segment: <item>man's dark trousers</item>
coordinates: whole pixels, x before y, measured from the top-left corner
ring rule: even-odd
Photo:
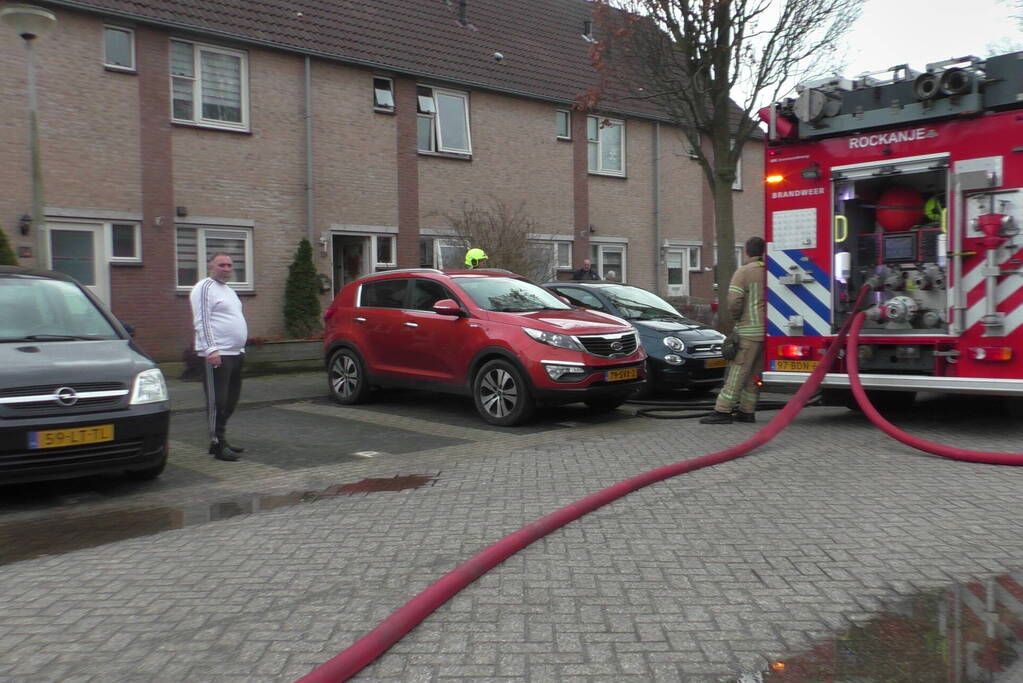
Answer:
[[[236,408],[240,395],[242,380],[242,370],[244,362],[244,354],[221,356],[221,365],[215,369],[207,363],[203,386],[207,401],[207,412],[209,425],[211,443],[223,443],[225,439],[226,423]]]

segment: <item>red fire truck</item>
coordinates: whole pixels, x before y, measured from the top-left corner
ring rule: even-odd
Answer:
[[[982,59],[969,57],[930,64],[921,74],[904,65],[870,76],[825,79],[796,88],[797,97],[764,108],[759,115],[769,126],[769,145],[765,156],[768,319],[763,380],[767,388],[800,385],[817,365],[821,353],[853,310],[854,299],[864,284],[871,289],[858,355],[861,376],[871,398],[881,404],[911,400],[916,391],[1001,395],[1018,412],[1023,394],[1023,125],[1023,52]],[[845,360],[839,358],[824,379],[824,394],[828,403],[847,403],[851,398]]]

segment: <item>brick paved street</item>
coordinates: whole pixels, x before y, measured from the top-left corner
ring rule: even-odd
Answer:
[[[556,681],[718,681],[765,667],[769,658],[799,653],[903,596],[973,577],[1004,573],[1023,564],[1023,470],[948,461],[916,452],[888,438],[856,414],[841,408],[811,408],[774,441],[747,458],[658,483],[604,507],[524,549],[454,598],[356,678],[364,681],[501,680]],[[438,577],[491,543],[542,515],[639,472],[734,445],[762,425],[707,426],[688,420],[621,419],[556,430],[501,433],[407,419],[295,399],[258,409],[337,421],[335,440],[344,441],[346,424],[376,420],[424,435],[421,450],[294,469],[272,467],[273,454],[260,453],[237,465],[212,461],[197,447],[175,439],[171,453],[183,466],[202,468],[220,490],[280,493],[396,475],[423,474],[435,478],[431,485],[403,491],[338,496],[7,565],[0,576],[0,681],[291,681],[338,653]],[[1023,450],[1023,429],[974,399],[959,408],[945,400],[895,420],[917,435],[966,447],[1010,452]],[[153,494],[165,503],[193,495],[186,486]],[[111,509],[131,504],[131,496],[102,504]]]

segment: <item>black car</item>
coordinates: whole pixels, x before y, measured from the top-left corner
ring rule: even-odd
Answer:
[[[653,293],[637,287],[615,283],[570,281],[546,283],[545,287],[564,297],[573,305],[605,312],[624,319],[633,325],[639,333],[641,342],[648,355],[648,392],[670,389],[685,389],[695,392],[708,391],[722,384],[727,363],[720,353],[724,334],[698,322],[684,317],[669,303]]]
[[[0,484],[67,478],[104,473],[125,473],[136,480],[158,477],[166,465],[170,405],[165,379],[155,363],[137,347],[123,325],[86,289],[65,274],[0,265]]]

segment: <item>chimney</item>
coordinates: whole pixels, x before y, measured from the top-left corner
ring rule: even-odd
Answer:
[[[468,15],[467,17],[468,10],[467,6],[468,4],[468,0],[459,0],[459,20],[460,24],[464,26],[468,24]]]

